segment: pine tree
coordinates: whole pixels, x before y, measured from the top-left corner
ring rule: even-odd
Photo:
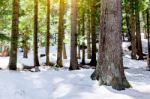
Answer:
[[[92,66],[96,66],[97,61],[96,60],[96,26],[95,28],[96,24],[96,13],[95,15],[96,11],[96,1],[94,0],[92,0],[91,11],[92,15],[91,16],[91,26],[92,30],[91,28],[92,32],[92,55],[90,65]]]
[[[39,65],[38,54],[38,40],[37,42],[38,35],[37,37],[38,31],[38,0],[34,0],[34,27],[33,40],[33,47],[34,61],[34,66],[39,66],[40,64]]]
[[[50,36],[50,0],[47,0],[47,26],[46,39],[46,65],[50,65],[49,56],[49,52],[50,40],[49,42]]]
[[[18,42],[19,28],[18,30],[19,26],[19,0],[13,0],[12,5],[12,12],[13,10],[12,19],[12,25],[11,38],[10,53],[9,68],[11,70],[16,70],[17,68],[17,50]]]
[[[59,67],[63,67],[62,57],[63,51],[63,47],[64,33],[64,0],[60,0],[60,4],[59,13],[59,21],[58,34],[58,43],[57,56],[57,66]]]
[[[101,19],[100,17],[101,23],[101,31],[99,41],[100,41],[99,46],[99,50],[98,55],[99,55],[98,59],[98,63],[96,69],[91,76],[92,79],[95,80],[99,80],[100,85],[106,85],[111,86],[115,89],[120,90],[130,87],[130,86],[125,76],[123,66],[122,50],[121,45],[122,41],[121,36],[122,38],[121,31],[121,23],[122,19],[121,10],[121,0],[101,0]]]
[[[77,59],[77,0],[72,0],[71,5],[72,5],[71,8],[71,43],[70,48],[71,46],[70,57],[70,65],[69,69],[72,70],[74,70],[79,69]]]

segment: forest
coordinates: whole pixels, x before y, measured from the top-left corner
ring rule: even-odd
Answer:
[[[150,0],[0,0],[0,99],[121,99],[149,99],[150,95]]]

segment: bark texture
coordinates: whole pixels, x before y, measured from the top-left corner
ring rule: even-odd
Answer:
[[[135,12],[134,5],[135,7],[135,0],[130,0],[130,12],[129,10],[130,14],[130,18],[131,30],[131,42],[132,50],[131,55],[132,59],[137,59],[137,48],[136,43],[137,45],[136,41],[137,43],[136,36],[136,25]]]
[[[147,10],[147,25],[148,39],[148,50],[147,63],[147,69],[150,70],[150,28],[149,30],[150,26],[150,18],[149,20],[150,14],[150,0],[149,1],[149,6]]]
[[[85,65],[85,25],[84,20],[85,22],[85,15],[83,11],[82,16],[82,38],[83,36],[82,45],[82,60],[81,64],[84,65]]]
[[[138,58],[139,60],[143,60],[143,52],[142,48],[141,35],[140,21],[140,18],[139,11],[137,8],[135,11],[136,25],[136,32],[137,46],[137,50]],[[139,0],[136,0],[135,3],[135,4],[138,8],[140,4],[139,5]]]
[[[71,43],[70,47],[71,45],[70,58],[70,67],[69,68],[70,70],[74,70],[79,69],[77,59],[77,0],[72,0],[71,5],[72,5],[71,8]]]
[[[9,65],[8,65],[10,70],[16,70],[17,68],[17,52],[18,40],[19,28],[18,30],[19,26],[19,0],[13,0],[12,3],[12,7],[13,5],[12,10],[13,11],[12,18],[12,26],[11,37],[10,52],[10,56]]]
[[[34,61],[34,66],[39,66],[40,64],[39,65],[38,52],[38,39],[37,41],[38,37],[37,34],[38,36],[38,0],[34,0],[34,27],[33,40],[33,47]]]
[[[121,13],[121,0],[101,0],[101,22],[101,31],[99,39],[100,43],[99,44],[99,50],[98,55],[99,55],[98,59],[98,63],[96,69],[91,76],[92,79],[99,80],[100,85],[106,85],[111,86],[115,89],[120,90],[122,90],[130,86],[127,80],[126,79],[124,72],[123,65],[122,51],[121,44],[122,40],[121,29],[121,22],[122,18]]]
[[[91,17],[91,21],[92,35],[92,55],[90,65],[92,66],[96,66],[97,61],[96,60],[96,26],[95,28],[96,24],[96,14],[95,16],[96,10],[96,1],[94,0],[92,1],[91,10],[92,16]]]
[[[62,57],[63,53],[63,47],[64,33],[64,0],[60,0],[59,16],[59,21],[58,34],[58,43],[57,56],[57,66],[59,67],[63,67]]]
[[[50,65],[49,54],[49,52],[50,48],[49,50],[50,43],[50,39],[49,41],[50,37],[50,0],[47,0],[47,19],[46,17],[47,21],[47,26],[46,39],[46,65]]]

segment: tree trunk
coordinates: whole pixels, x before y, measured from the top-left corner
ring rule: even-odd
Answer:
[[[67,56],[65,43],[63,45],[63,59],[67,59]]]
[[[71,43],[70,48],[71,46],[70,57],[70,65],[69,70],[74,70],[79,69],[78,65],[77,56],[77,0],[72,0],[71,5],[72,5],[71,8]]]
[[[139,20],[140,16],[139,18],[139,13],[140,12],[136,11],[136,32],[137,46],[137,53],[139,57],[138,58],[139,60],[143,60],[143,54],[142,45],[141,38],[141,34],[140,31],[141,33],[140,28],[140,18]],[[138,1],[135,2],[138,3]],[[137,3],[136,5],[138,5]]]
[[[12,26],[11,37],[10,52],[10,56],[9,65],[8,65],[10,70],[16,70],[17,68],[17,50],[18,42],[19,28],[19,0],[13,0],[12,5],[13,8],[12,9],[13,12],[12,17]]]
[[[60,0],[60,4],[59,13],[59,22],[58,35],[58,44],[57,57],[57,66],[59,67],[63,67],[62,57],[63,51],[63,47],[64,33],[64,0]]]
[[[50,41],[49,42],[50,36],[50,0],[47,0],[47,19],[46,17],[47,21],[47,26],[46,39],[46,65],[50,65],[49,55],[49,51]]]
[[[85,25],[84,20],[85,22],[85,16],[83,15],[85,15],[83,11],[82,18],[82,35],[83,39],[82,44],[82,60],[81,64],[84,65],[85,65]]]
[[[100,43],[99,44],[99,50],[98,55],[99,55],[98,59],[98,63],[96,69],[91,76],[92,79],[99,80],[100,85],[106,85],[111,86],[115,89],[120,90],[122,90],[130,86],[125,76],[123,66],[122,50],[121,45],[122,44],[121,25],[122,18],[121,11],[121,0],[101,0],[101,22],[101,32],[99,38]]]
[[[147,69],[150,70],[150,28],[149,30],[150,26],[149,22],[150,24],[150,18],[149,20],[150,14],[150,0],[149,1],[149,6],[147,10],[147,26],[148,38],[147,37],[148,41],[148,49],[147,62]]]
[[[88,4],[89,8],[87,9],[89,10],[88,13],[89,13],[88,16],[88,20],[87,25],[88,29],[87,34],[87,58],[90,59],[91,59],[91,15],[90,14],[91,12],[90,7],[91,9],[91,4],[90,0],[88,2]]]
[[[93,0],[92,3],[91,7],[91,11],[92,15],[91,20],[92,34],[92,56],[90,64],[92,66],[96,66],[97,61],[96,60],[96,26],[95,28],[96,23],[94,22],[96,22],[95,17],[96,19],[95,12],[96,14],[96,9],[95,5],[96,7],[96,2]]]
[[[79,38],[77,38],[78,40],[78,44],[77,48],[78,48],[77,58],[80,59],[81,58],[80,55],[80,44],[81,46]],[[80,35],[81,27],[80,29],[81,23],[80,25],[80,20],[78,20],[78,35]]]
[[[130,12],[129,10],[130,14],[130,20],[131,24],[130,22],[131,26],[131,44],[132,48],[131,57],[133,59],[137,59],[136,54],[137,56],[137,48],[136,43],[137,45],[136,41],[137,43],[136,38],[136,26],[135,13],[135,9],[134,8],[135,4],[135,0],[130,0]]]
[[[126,22],[128,35],[128,41],[131,42],[131,26],[129,20],[130,18],[128,14],[129,14],[129,10],[127,9],[129,9],[127,5],[125,8],[126,16]]]
[[[34,66],[40,66],[38,56],[38,39],[37,41],[38,35],[37,37],[38,33],[38,0],[34,0],[34,28],[33,41],[33,49],[34,53],[33,51],[34,57]]]

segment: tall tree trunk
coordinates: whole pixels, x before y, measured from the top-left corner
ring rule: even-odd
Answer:
[[[88,16],[87,29],[88,27],[87,36],[87,58],[90,59],[91,59],[91,14],[90,16],[91,11],[90,8],[91,8],[91,4],[90,0],[88,2],[88,14],[89,12]]]
[[[79,69],[77,59],[77,0],[70,0],[72,1],[71,4],[72,5],[71,8],[71,44],[70,47],[71,45],[70,58],[70,65],[69,70],[74,70]]]
[[[38,0],[34,0],[34,28],[33,41],[33,47],[34,61],[34,66],[40,66],[38,56],[38,39],[37,41],[38,37],[37,34],[38,36]]]
[[[121,45],[122,41],[121,28],[122,15],[121,14],[121,0],[101,0],[101,22],[101,31],[99,39],[100,43],[99,44],[99,51],[98,55],[99,55],[98,63],[96,69],[91,76],[92,79],[99,80],[100,85],[106,85],[111,86],[115,89],[120,90],[122,90],[130,86],[125,76],[123,66],[122,50]]]
[[[64,33],[64,0],[60,0],[60,4],[59,13],[59,22],[58,35],[58,43],[57,56],[57,66],[59,67],[63,67],[62,57],[63,51],[63,47]]]
[[[135,0],[130,0],[130,12],[129,10],[130,14],[130,20],[131,24],[130,22],[131,26],[131,44],[132,48],[131,57],[133,59],[137,59],[136,54],[137,56],[137,48],[136,43],[137,45],[136,41],[137,43],[136,38],[136,26],[135,13],[135,8],[134,10],[135,6],[134,8],[135,4]]]
[[[18,40],[19,28],[18,30],[19,24],[19,0],[13,0],[12,5],[12,12],[13,10],[12,19],[12,25],[11,38],[10,53],[9,65],[8,65],[10,70],[16,70],[17,68],[17,52]]]
[[[47,19],[46,17],[47,21],[47,26],[46,39],[46,65],[50,65],[49,55],[49,51],[50,41],[49,42],[50,36],[50,0],[47,0]]]
[[[82,60],[81,64],[84,65],[85,65],[85,25],[84,20],[85,22],[85,15],[83,11],[82,18],[82,35],[83,39],[82,44]]]
[[[78,44],[77,48],[78,48],[77,58],[80,59],[81,58],[80,55],[80,47],[81,43],[80,45],[80,40],[78,40]],[[76,35],[80,35],[81,28],[80,25],[81,27],[80,21],[79,19],[78,22],[78,34]],[[79,39],[78,37],[77,39]]]
[[[139,57],[138,59],[141,60],[142,59],[143,61],[143,54],[142,45],[141,38],[141,34],[140,31],[141,33],[140,28],[140,22],[139,17],[140,19],[139,14],[139,13],[140,12],[136,11],[136,32],[137,46],[137,53]],[[137,3],[138,3],[138,1],[136,1]],[[137,5],[139,4],[136,4],[136,6]]]
[[[149,71],[150,69],[150,18],[149,20],[150,14],[150,0],[149,1],[149,6],[147,10],[147,26],[148,38],[147,37],[148,41],[148,49],[147,62],[147,67]]]
[[[95,28],[96,24],[95,22],[96,22],[95,18],[97,17],[95,16],[96,10],[96,4],[95,0],[92,1],[91,11],[92,15],[91,20],[92,34],[92,56],[90,64],[92,66],[96,66],[97,61],[96,60],[96,26]]]

